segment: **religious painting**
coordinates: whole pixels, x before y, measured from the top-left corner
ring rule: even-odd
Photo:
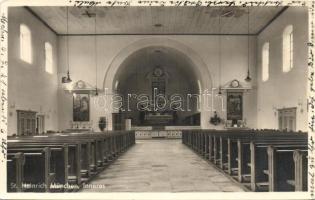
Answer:
[[[243,93],[241,92],[228,92],[227,95],[227,120],[242,120],[243,106],[242,107],[243,99]]]
[[[73,121],[80,122],[85,121],[89,121],[89,101],[89,95],[87,94],[75,94],[73,97]]]

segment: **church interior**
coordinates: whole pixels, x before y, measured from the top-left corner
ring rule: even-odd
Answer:
[[[240,7],[118,7],[17,6],[8,8],[8,133],[7,192],[201,192],[233,192],[250,191],[254,192],[307,191],[307,159],[308,103],[307,99],[308,61],[308,7],[270,6]]]

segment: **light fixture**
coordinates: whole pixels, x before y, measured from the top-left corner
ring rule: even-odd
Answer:
[[[247,21],[248,34],[247,35],[247,52],[248,56],[247,54],[248,58],[247,63],[248,67],[247,72],[247,77],[245,79],[246,82],[250,82],[252,80],[250,76],[250,69],[248,68],[250,68],[249,64],[250,66],[249,62],[250,64],[250,60],[249,56],[250,58],[250,54],[249,47],[250,47],[249,40],[250,36],[249,35],[249,12],[250,14],[249,10],[249,6],[248,8]]]
[[[221,80],[221,10],[220,8],[219,17],[219,88],[218,95],[220,96],[222,95]]]
[[[219,87],[218,96],[221,96],[222,94],[222,89],[220,85]]]
[[[69,30],[68,26],[69,27],[68,23],[69,19],[68,14],[68,7],[66,7],[66,33],[67,31],[66,40],[66,52],[67,62],[67,66],[68,70],[67,71],[67,75],[66,77],[62,77],[62,83],[68,83],[72,82],[70,75],[69,57],[69,41],[68,36],[69,38],[68,33],[69,33],[68,28]]]
[[[97,37],[96,33],[97,35],[96,24],[96,16],[97,18],[96,10],[96,6],[95,8],[95,13],[94,28],[94,40],[95,56],[95,81],[96,79],[95,83],[96,81],[95,95],[98,96],[98,92],[97,81],[97,71],[98,73],[97,68]]]

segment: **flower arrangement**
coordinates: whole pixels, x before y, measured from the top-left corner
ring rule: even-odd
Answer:
[[[214,116],[210,118],[210,123],[216,126],[217,125],[221,123],[221,118],[219,117],[218,116],[216,111],[214,111]]]

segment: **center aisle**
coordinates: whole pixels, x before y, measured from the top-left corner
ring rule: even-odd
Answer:
[[[181,143],[181,140],[137,140],[136,145],[132,147],[112,164],[103,172],[85,187],[81,192],[226,192],[240,192],[244,190],[236,184],[197,155]]]

